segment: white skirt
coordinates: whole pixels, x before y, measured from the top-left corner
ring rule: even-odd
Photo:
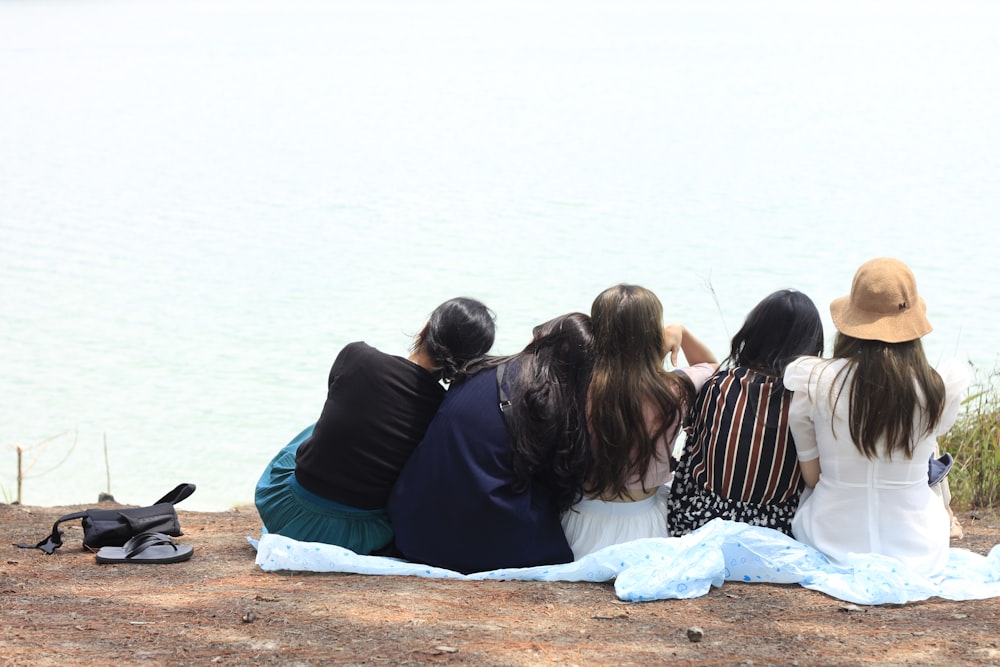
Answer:
[[[643,538],[669,536],[667,524],[667,502],[669,495],[669,486],[661,486],[652,497],[632,502],[615,502],[584,498],[562,516],[562,526],[575,560],[604,547]]]

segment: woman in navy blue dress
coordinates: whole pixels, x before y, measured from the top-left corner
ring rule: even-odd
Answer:
[[[405,558],[466,573],[501,568],[563,563],[574,560],[560,523],[560,515],[576,501],[591,457],[585,417],[586,392],[593,360],[593,345],[589,316],[573,312],[536,327],[532,341],[520,354],[484,361],[467,378],[453,384],[421,442],[404,467],[390,495],[388,509],[398,550]]]

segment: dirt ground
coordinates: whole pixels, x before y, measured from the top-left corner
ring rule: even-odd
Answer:
[[[624,603],[617,600],[611,583],[464,582],[402,577],[331,574],[277,574],[260,571],[246,537],[259,535],[260,523],[252,507],[212,514],[178,511],[185,535],[177,540],[195,547],[193,559],[169,565],[98,565],[91,553],[82,550],[79,522],[67,522],[63,547],[53,555],[9,546],[16,542],[41,540],[58,517],[80,507],[47,508],[0,505],[0,525],[7,555],[0,571],[0,662],[4,665],[487,665],[979,665],[1000,664],[1000,599],[958,602],[937,599],[900,606],[856,606],[798,586],[730,583],[694,600]],[[959,513],[967,534],[953,545],[983,554],[1000,541],[1000,520],[995,512]],[[704,630],[701,642],[689,641],[688,630],[695,625]]]

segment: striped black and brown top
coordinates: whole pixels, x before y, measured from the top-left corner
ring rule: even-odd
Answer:
[[[720,496],[733,500],[763,504],[786,502],[797,496],[801,478],[793,440],[788,427],[788,411],[793,393],[784,389],[779,379],[742,366],[718,372],[704,385],[697,398],[686,445],[692,476],[696,483]]]

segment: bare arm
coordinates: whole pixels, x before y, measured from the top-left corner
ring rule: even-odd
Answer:
[[[815,427],[811,417],[811,403],[807,389],[793,392],[789,408],[789,428],[794,441],[801,474],[808,488],[815,487],[819,480],[821,471]],[[803,456],[807,459],[802,461]]]
[[[665,353],[669,356],[672,366],[677,366],[678,352],[683,352],[686,362],[690,365],[702,363],[710,363],[718,366],[717,359],[708,347],[681,324],[674,323],[664,326]]]
[[[820,467],[819,459],[813,459],[808,461],[799,461],[799,467],[803,478],[807,486],[811,488],[816,486],[819,480],[821,470]]]

